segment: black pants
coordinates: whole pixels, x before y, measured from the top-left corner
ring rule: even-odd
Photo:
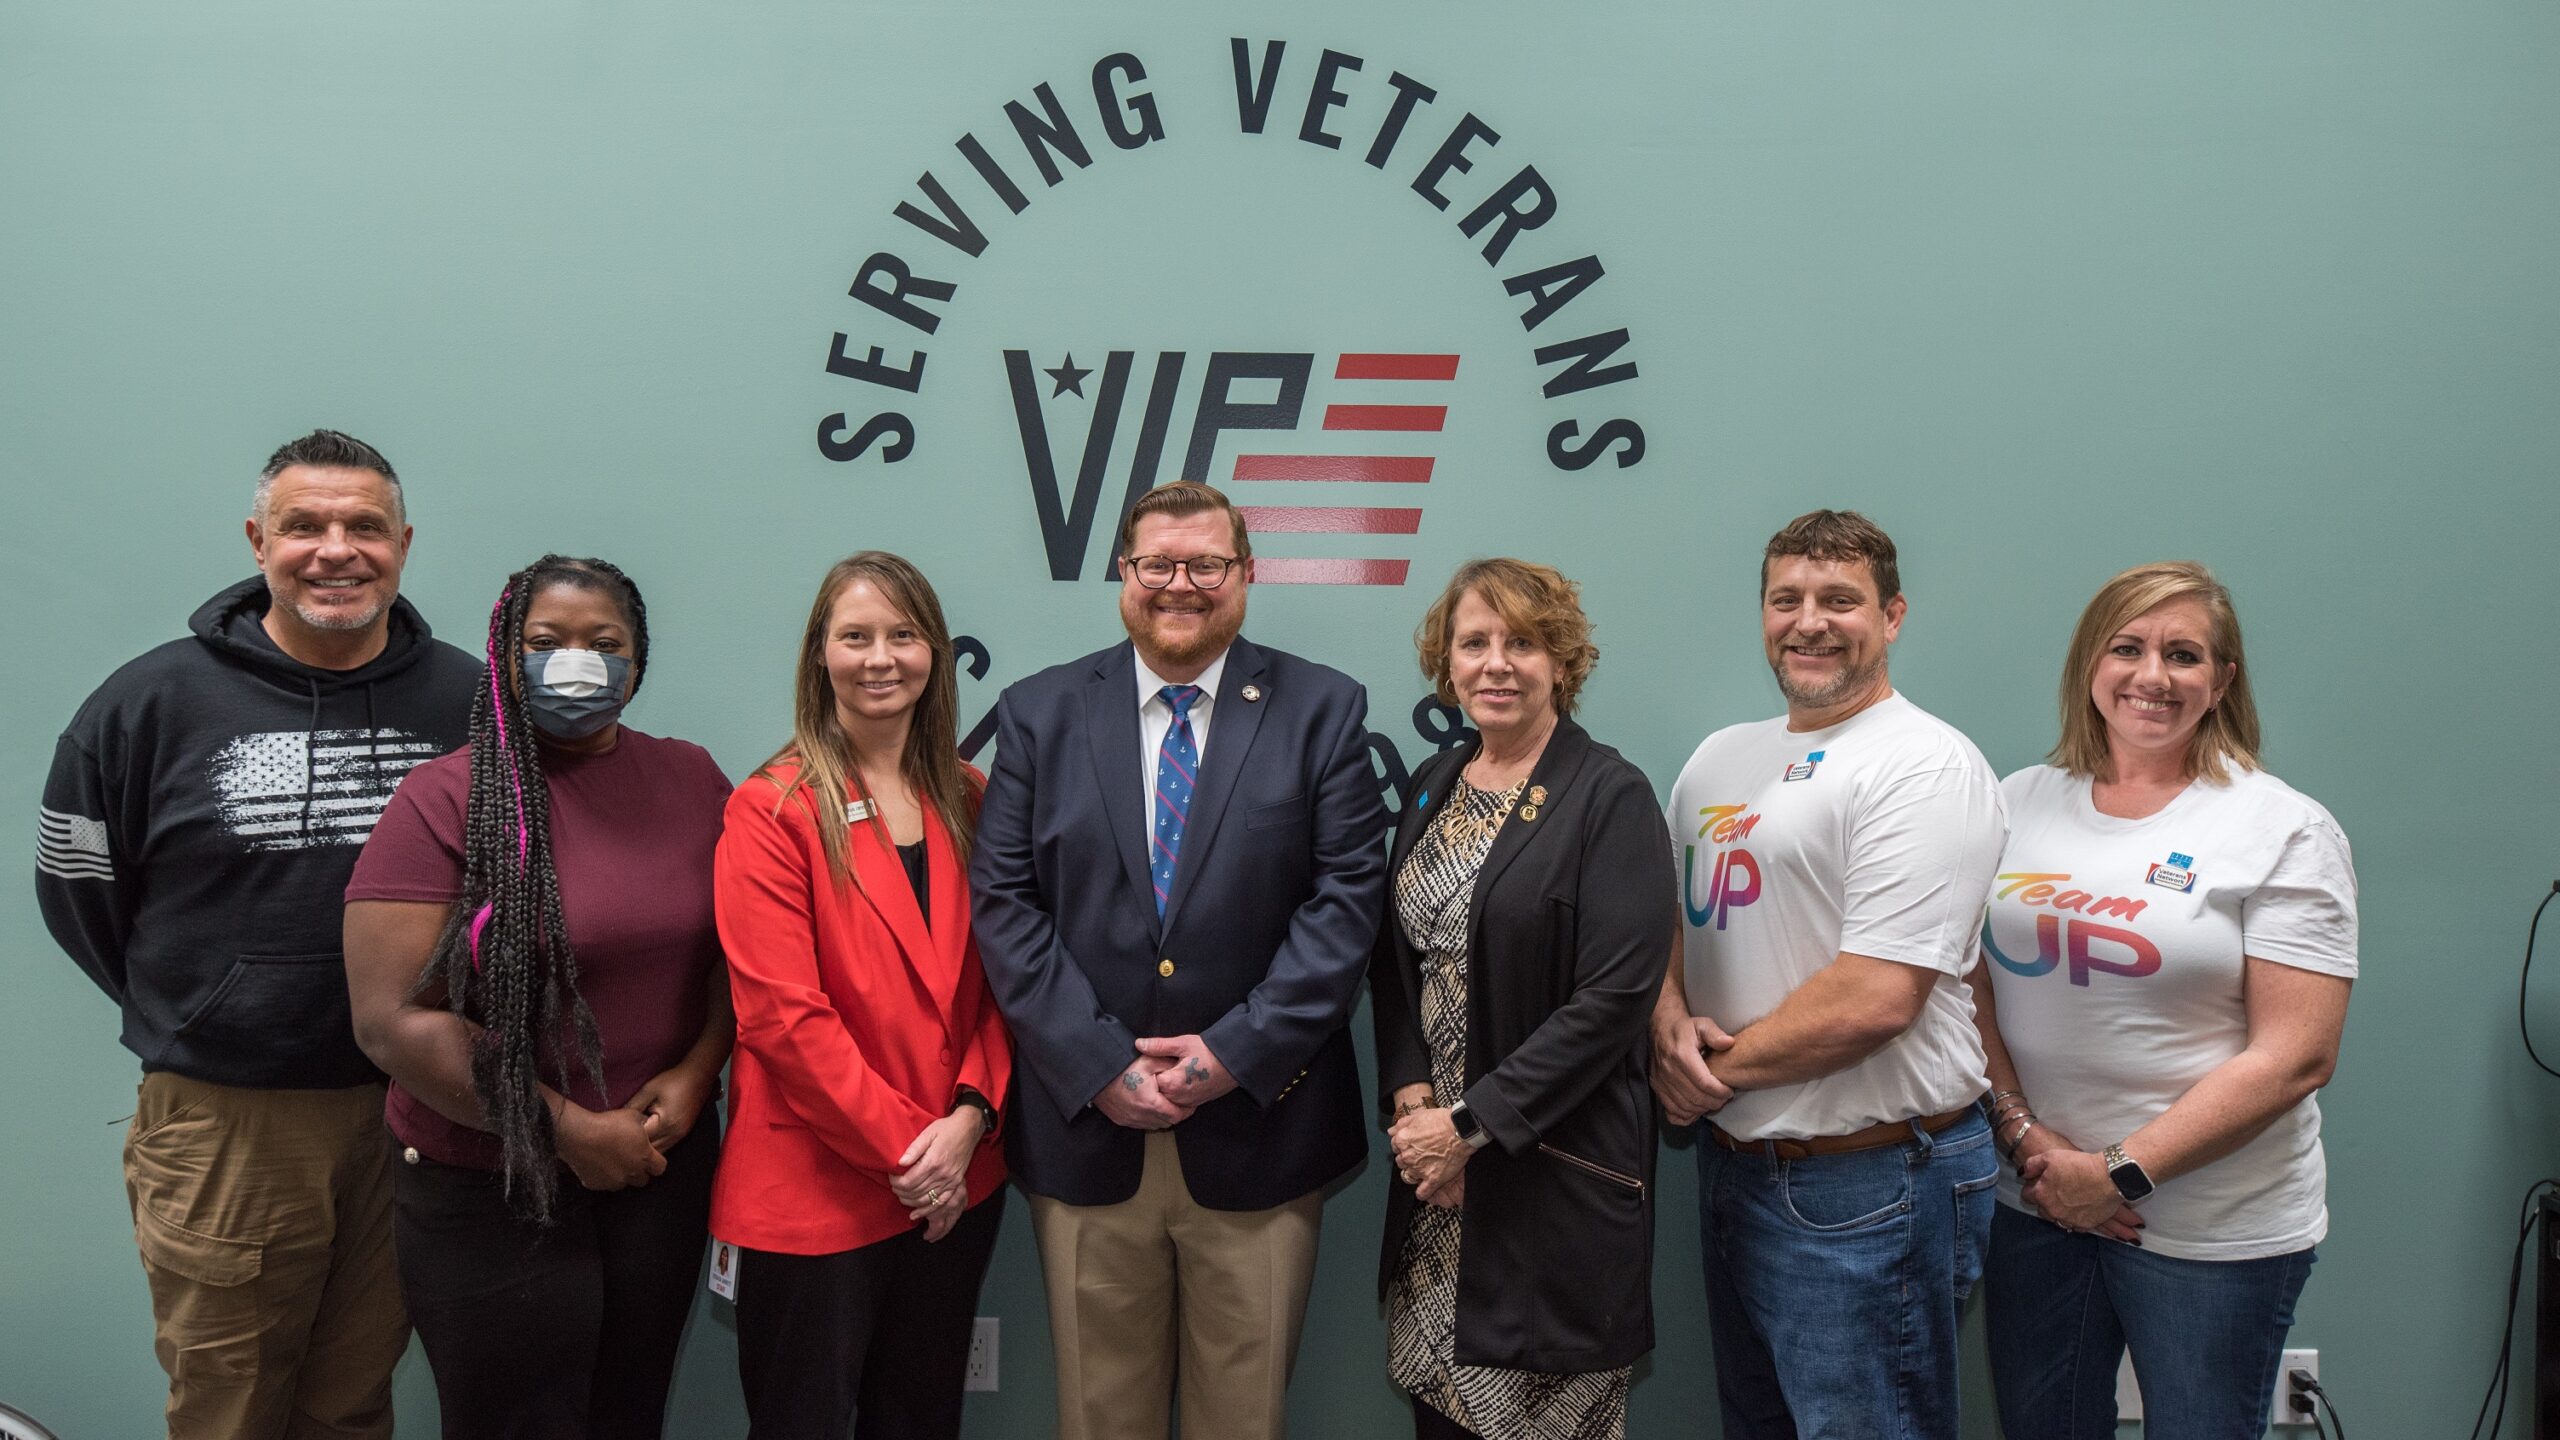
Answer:
[[[1414,1415],[1417,1440],[1468,1440],[1474,1433],[1419,1397],[1413,1397],[1411,1403]]]
[[[558,1222],[546,1230],[510,1212],[496,1172],[393,1159],[395,1245],[409,1312],[436,1379],[444,1435],[479,1440],[640,1440],[661,1435],[671,1378],[705,1249],[712,1180],[719,1150],[717,1116],[707,1108],[691,1133],[667,1155],[667,1170],[643,1187],[614,1192],[589,1192],[563,1173]]]
[[[947,1236],[928,1245],[917,1230],[850,1251],[811,1257],[741,1249],[736,1294],[740,1370],[753,1440],[843,1440],[858,1419],[857,1440],[951,1440],[960,1433],[964,1381],[976,1303],[997,1236],[1005,1199],[1002,1189],[966,1212]]]

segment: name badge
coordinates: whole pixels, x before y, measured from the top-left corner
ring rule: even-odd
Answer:
[[[708,1288],[712,1294],[734,1302],[736,1294],[736,1282],[738,1258],[737,1248],[731,1243],[714,1239],[712,1243],[712,1251],[708,1282]]]
[[[848,824],[860,823],[871,818],[876,812],[876,807],[873,801],[866,799],[859,799],[848,802],[846,816]]]
[[[2194,861],[2192,856],[2174,851],[2168,854],[2166,864],[2156,863],[2149,866],[2146,875],[2146,882],[2151,885],[2183,893],[2190,892],[2195,884]]]

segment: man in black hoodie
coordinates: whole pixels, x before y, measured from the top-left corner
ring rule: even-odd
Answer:
[[[408,1339],[393,1259],[382,1078],[354,1043],[341,950],[342,896],[361,845],[406,770],[463,743],[479,662],[439,641],[397,591],[412,535],[395,471],[377,450],[326,429],[279,448],[261,475],[246,533],[262,573],[220,593],[193,614],[193,638],[166,643],[121,668],[88,699],[60,739],[42,803],[36,888],[55,939],[122,1009],[122,1038],[145,1070],[124,1154],[128,1195],[155,1310],[157,1355],[170,1377],[168,1432],[174,1437],[389,1436],[392,1370]]]

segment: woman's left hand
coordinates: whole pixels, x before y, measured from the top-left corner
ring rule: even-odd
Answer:
[[[909,1209],[911,1218],[927,1223],[927,1240],[938,1240],[955,1222],[966,1201],[966,1172],[985,1129],[983,1113],[973,1104],[961,1104],[949,1115],[928,1125],[915,1138],[900,1159],[901,1172],[890,1180],[892,1192]]]
[[[2097,1230],[2115,1217],[2125,1204],[2100,1156],[2077,1150],[2057,1148],[2029,1156],[2020,1169],[2021,1197],[2052,1222],[2073,1231]]]
[[[922,1238],[928,1243],[937,1242],[949,1234],[965,1212],[967,1201],[965,1186],[956,1185],[945,1192],[941,1200],[917,1213],[923,1218],[925,1227]]]
[[[705,1074],[682,1064],[652,1077],[626,1103],[624,1108],[640,1112],[644,1118],[644,1132],[653,1146],[664,1154],[687,1136],[717,1088],[717,1070]]]
[[[1427,1107],[1411,1111],[1390,1127],[1389,1136],[1401,1179],[1416,1186],[1419,1199],[1448,1209],[1463,1202],[1463,1171],[1474,1150],[1459,1138],[1447,1108]]]

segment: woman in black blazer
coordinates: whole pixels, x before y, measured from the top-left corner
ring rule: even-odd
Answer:
[[[1653,1346],[1649,1290],[1655,1121],[1648,1081],[1648,1016],[1676,935],[1676,888],[1664,823],[1645,775],[1571,721],[1571,709],[1597,657],[1573,582],[1547,566],[1494,558],[1459,569],[1416,633],[1423,670],[1478,729],[1479,739],[1425,763],[1406,796],[1391,858],[1392,893],[1371,973],[1383,1106],[1389,1113],[1399,1181],[1391,1190],[1379,1281],[1390,1324],[1390,1376],[1413,1396],[1417,1435],[1621,1437],[1632,1363]]]

